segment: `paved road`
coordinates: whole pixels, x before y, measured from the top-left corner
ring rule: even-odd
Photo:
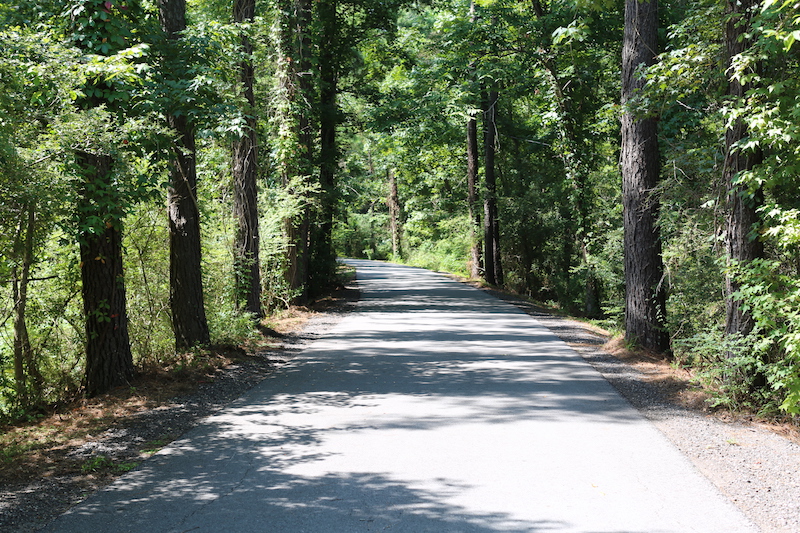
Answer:
[[[570,348],[530,317],[484,293],[425,270],[354,260],[362,292],[361,304],[326,335],[259,386],[124,477],[57,520],[49,532],[372,532],[435,532],[728,533],[757,531],[676,449]]]

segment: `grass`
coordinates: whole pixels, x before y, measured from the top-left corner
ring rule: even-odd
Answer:
[[[134,469],[139,464],[136,462],[116,462],[112,459],[103,455],[99,455],[85,461],[82,465],[80,470],[85,474],[96,473],[105,473],[122,474]]]

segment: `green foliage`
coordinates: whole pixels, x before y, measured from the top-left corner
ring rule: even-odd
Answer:
[[[69,7],[67,14],[71,22],[72,28],[71,40],[80,48],[87,52],[104,56],[108,56],[128,47],[130,40],[133,36],[131,22],[138,14],[139,3],[135,1],[131,2],[119,1],[115,2],[103,0],[80,0]]]
[[[125,219],[126,230],[124,239],[125,256],[126,288],[128,297],[129,332],[134,360],[144,367],[160,365],[172,355],[175,343],[172,328],[169,305],[169,235],[161,202],[142,202],[135,206]]]
[[[425,240],[422,244],[414,248],[410,251],[406,260],[408,264],[433,270],[453,273],[468,277],[469,273],[467,262],[471,243],[469,236],[469,219],[462,215],[452,219],[440,221],[436,226],[434,238]]]
[[[289,188],[270,188],[262,193],[262,203],[265,207],[260,220],[262,276],[262,299],[266,308],[270,310],[276,310],[288,308],[293,300],[300,294],[302,288],[291,288],[288,278],[288,248],[293,245],[289,240],[286,229],[288,223],[299,224],[307,213],[313,212],[318,204],[319,186],[305,183],[303,179],[292,180]]]
[[[346,221],[339,221],[334,229],[334,245],[338,256],[345,257],[375,259],[388,259],[392,252],[391,236],[389,232],[387,214],[370,212],[365,214],[353,213],[349,214]]]
[[[759,370],[764,376],[768,385],[781,401],[781,408],[792,414],[800,413],[800,322],[800,282],[795,271],[788,270],[777,260],[756,260],[749,264],[739,266],[734,273],[742,283],[741,289],[733,296],[741,301],[747,310],[751,312],[756,324],[754,333],[757,339],[754,346],[756,353],[762,354],[763,368]]]
[[[61,154],[64,165],[63,170],[72,177],[77,193],[84,196],[85,202],[76,202],[76,208],[73,212],[71,229],[78,235],[102,231],[106,224],[117,225],[137,203],[157,196],[164,181],[165,162],[150,159],[148,152],[142,151],[142,144],[155,144],[155,137],[165,137],[169,134],[160,122],[153,122],[150,117],[121,120],[102,105],[79,112],[62,114],[54,125],[54,134],[64,145],[65,153]],[[98,176],[95,169],[85,169],[70,152],[109,157],[113,163],[109,175]]]
[[[761,354],[756,351],[756,337],[726,336],[720,330],[700,332],[693,336],[678,340],[673,343],[677,362],[682,365],[694,367],[697,372],[699,381],[707,386],[712,395],[712,406],[739,410],[746,409],[753,411],[774,411],[776,406],[769,404],[770,399],[761,382],[765,367]]]
[[[83,80],[75,51],[62,44],[51,34],[22,27],[0,30],[0,47],[4,52],[0,59],[0,172],[0,249],[0,295],[3,303],[0,307],[0,357],[3,373],[0,383],[0,414],[14,415],[15,408],[33,406],[55,399],[74,388],[73,334],[68,300],[75,292],[74,270],[70,266],[71,253],[62,246],[56,228],[63,222],[71,207],[71,179],[62,172],[61,156],[69,147],[67,140],[58,136],[58,125],[65,113],[69,113],[78,94],[76,88]],[[28,253],[31,259],[29,278],[33,278],[27,300],[28,337],[34,354],[28,363],[23,391],[17,390],[12,382],[10,370],[13,357],[13,306],[11,280],[18,280]],[[33,216],[33,248],[28,250],[23,238],[29,223],[29,213]],[[28,405],[19,405],[23,397]],[[68,333],[62,339],[58,333]]]
[[[81,466],[81,470],[84,474],[97,473],[111,473],[120,474],[128,472],[136,467],[138,463],[132,462],[117,462],[111,458],[103,455],[97,455],[85,461]]]

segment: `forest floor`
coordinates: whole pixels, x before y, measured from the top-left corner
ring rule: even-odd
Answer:
[[[342,289],[309,309],[294,309],[272,325],[284,337],[249,347],[222,347],[204,354],[203,360],[179,372],[150,372],[129,386],[97,399],[78,401],[34,422],[0,429],[0,532],[35,532],[58,515],[128,471],[208,416],[256,385],[338,321],[359,299],[356,288]],[[754,417],[709,409],[707,393],[698,388],[689,373],[649,354],[627,352],[604,331],[562,316],[505,293],[483,288],[532,315],[574,348],[674,442],[717,487],[745,511],[764,531],[800,531],[800,445],[800,434],[796,425],[764,421]]]

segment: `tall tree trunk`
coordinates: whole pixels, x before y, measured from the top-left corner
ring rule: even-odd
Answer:
[[[299,150],[290,149],[283,163],[283,182],[291,194],[298,196],[301,211],[286,220],[285,225],[289,246],[287,252],[287,279],[289,286],[296,294],[294,301],[302,304],[308,300],[308,282],[310,253],[309,244],[311,225],[311,213],[308,205],[314,164],[313,153],[312,109],[310,103],[314,101],[314,85],[312,76],[311,47],[312,6],[310,0],[288,0],[283,10],[286,14],[279,45],[286,60],[284,77],[287,115],[283,119],[290,123],[291,141]]]
[[[319,56],[320,94],[320,169],[321,203],[317,216],[317,227],[313,240],[313,267],[310,276],[313,290],[319,291],[332,280],[335,266],[335,256],[332,244],[332,233],[336,196],[335,183],[338,154],[337,138],[338,112],[337,102],[339,62],[339,24],[337,10],[338,4],[336,0],[319,2],[319,18],[322,26]]]
[[[470,273],[471,277],[477,279],[481,274],[481,241],[480,237],[481,217],[478,195],[478,174],[479,162],[477,130],[477,120],[475,116],[470,114],[467,124],[467,172],[468,204],[469,218],[471,222],[471,246]]]
[[[81,152],[78,156],[78,163],[84,171],[84,182],[79,199],[79,210],[87,219],[95,217],[102,222],[100,226],[85,230],[79,236],[81,267],[82,291],[86,324],[86,390],[89,397],[104,393],[117,386],[128,384],[133,377],[133,362],[129,340],[123,265],[121,213],[113,212],[114,185],[112,181],[112,158],[107,155],[100,155]],[[98,198],[98,194],[105,194],[109,198]]]
[[[30,348],[27,326],[25,320],[25,315],[27,299],[21,296],[27,283],[24,274],[20,274],[19,268],[15,266],[12,270],[12,296],[14,303],[14,332],[13,347],[14,377],[16,396],[16,402],[23,407],[28,405],[28,391],[25,367],[25,351]]]
[[[470,233],[471,246],[469,271],[472,278],[478,279],[483,271],[481,245],[481,208],[478,195],[479,174],[478,130],[476,113],[470,110],[467,125],[467,173],[468,213],[471,224]],[[474,24],[476,20],[476,11],[475,0],[470,0],[470,22]],[[475,61],[468,66],[475,85],[479,85],[475,75]]]
[[[242,36],[242,50],[246,58],[239,65],[241,89],[247,102],[245,113],[245,133],[233,143],[233,188],[234,212],[237,222],[237,228],[234,247],[234,263],[237,300],[244,310],[258,319],[263,316],[261,301],[261,283],[259,249],[260,244],[259,233],[257,173],[258,158],[257,141],[257,126],[254,91],[255,77],[252,59],[253,47],[248,36]],[[234,0],[233,13],[235,22],[251,22],[255,15],[255,0]]]
[[[185,349],[211,342],[205,313],[201,264],[201,246],[199,214],[197,195],[196,150],[194,127],[185,113],[167,113],[168,126],[177,134],[167,196],[170,237],[170,304],[176,349]],[[169,60],[180,57],[179,46],[180,33],[186,29],[186,0],[159,0],[159,12],[162,29],[171,45],[168,49]],[[177,78],[175,71],[163,72],[166,78]]]
[[[398,191],[395,172],[391,168],[387,170],[387,177],[389,184],[389,193],[387,199],[387,205],[389,209],[390,221],[390,229],[392,241],[392,251],[393,259],[396,260],[399,256],[399,248],[400,228],[399,224],[400,210]]]
[[[758,151],[743,151],[734,147],[735,143],[739,142],[748,135],[747,127],[742,120],[738,120],[725,132],[726,154],[723,175],[727,190],[727,224],[726,239],[727,259],[729,264],[746,263],[764,256],[763,242],[756,238],[750,238],[754,225],[759,221],[757,210],[763,202],[763,192],[759,189],[753,194],[747,194],[746,188],[734,181],[740,172],[750,170],[762,160],[762,153]],[[746,37],[752,12],[761,3],[755,0],[742,0],[737,2],[728,2],[728,11],[729,17],[726,28],[726,45],[729,69],[733,58],[747,49],[751,44]],[[729,275],[726,279],[726,318],[725,331],[726,335],[748,335],[755,325],[752,315],[732,295],[740,289],[740,284]],[[737,99],[743,98],[750,87],[742,85],[738,79],[731,77],[729,83],[729,95]]]
[[[312,0],[297,0],[297,22],[296,33],[298,41],[299,69],[299,95],[297,111],[298,117],[298,138],[300,147],[299,172],[304,178],[306,184],[311,186],[315,163],[314,156],[314,136],[312,116],[313,115],[312,104],[315,98],[312,65],[313,44],[311,39],[312,17]],[[311,254],[310,249],[311,214],[309,206],[304,206],[303,217],[299,232],[303,247],[302,254],[298,263],[301,271],[303,291],[301,296],[304,301],[308,299],[310,259]]]
[[[28,298],[27,293],[30,275],[30,270],[33,260],[33,239],[36,221],[34,207],[28,207],[24,217],[20,221],[18,236],[21,268],[14,266],[12,288],[14,304],[14,337],[13,341],[15,380],[18,404],[26,408],[30,403],[30,391],[38,397],[42,379],[35,361],[30,342],[26,320],[26,314]]]
[[[110,155],[79,151],[75,153],[77,166],[80,170],[81,181],[77,191],[77,212],[81,218],[78,237],[81,269],[81,287],[85,320],[86,346],[85,386],[88,397],[102,394],[117,386],[129,383],[133,376],[133,361],[129,339],[122,245],[122,220],[124,213],[120,206],[120,196],[113,171],[114,160]],[[119,28],[96,25],[94,29],[73,33],[76,46],[88,52],[96,52],[98,41],[111,45],[103,54],[110,54],[120,46],[114,39]],[[97,84],[101,94],[89,94],[81,101],[86,107],[93,108],[104,105],[114,110],[114,106],[102,95],[104,87],[108,87],[106,79]],[[95,16],[100,10],[108,12],[101,3],[83,2],[83,6]]]
[[[496,141],[496,110],[498,98],[498,91],[490,91],[485,102],[485,133],[484,137],[485,147],[485,159],[484,157],[486,194],[484,201],[484,210],[485,280],[492,285],[503,285],[503,272],[500,253],[498,213],[496,199],[496,186],[495,163]]]
[[[625,337],[627,341],[659,352],[666,351],[670,345],[665,323],[666,292],[663,282],[663,267],[660,234],[657,223],[659,203],[655,190],[660,172],[657,123],[655,118],[638,118],[627,112],[622,115],[621,165],[623,184],[624,241],[626,290]],[[657,0],[626,0],[624,37],[622,55],[622,105],[626,105],[643,84],[636,71],[642,65],[653,65],[657,54],[658,36],[658,11]]]

